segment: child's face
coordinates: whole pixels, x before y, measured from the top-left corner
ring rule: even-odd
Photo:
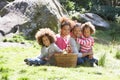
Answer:
[[[91,35],[90,28],[88,27],[86,28],[85,28],[83,33],[84,37],[89,37]]]
[[[75,27],[73,31],[73,35],[76,37],[80,37],[81,33],[81,31],[80,27]]]
[[[66,26],[62,27],[61,31],[61,35],[64,36],[66,36],[70,34],[70,26],[68,25],[64,25]]]
[[[42,39],[43,44],[48,47],[50,45],[50,41],[48,37],[47,36],[43,36]]]

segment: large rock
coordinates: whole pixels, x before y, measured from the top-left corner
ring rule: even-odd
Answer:
[[[49,27],[50,28],[54,31],[57,32],[59,28],[59,23],[58,19],[65,15],[67,15],[66,11],[63,9],[59,3],[59,1],[55,0],[16,0],[13,2],[11,2],[3,8],[0,15],[1,15],[0,20],[0,33],[4,36],[5,36],[10,33],[14,33],[18,32],[18,29],[21,33],[22,31],[24,35],[31,37],[31,36],[34,37],[34,35],[39,28]]]
[[[96,14],[92,13],[87,13],[83,14],[77,14],[77,16],[79,19],[79,20],[84,22],[89,21],[94,25],[97,26],[95,27],[99,29],[102,28],[106,29],[104,28],[108,29],[110,27],[109,23]]]
[[[0,10],[6,5],[9,3],[5,0],[0,0]]]

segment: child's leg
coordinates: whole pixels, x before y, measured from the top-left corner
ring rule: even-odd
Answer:
[[[81,58],[77,58],[77,65],[80,65],[84,63],[84,60]]]
[[[35,65],[37,66],[46,64],[48,62],[46,60],[40,59],[39,58],[35,60]]]
[[[90,63],[92,64],[96,63],[94,64],[98,65],[98,60],[94,58],[92,58],[91,60],[90,58]]]
[[[26,63],[27,64],[31,66],[32,65],[44,65],[47,61],[37,58],[29,58],[24,60]]]
[[[27,65],[32,66],[33,63],[31,58],[26,58],[28,59],[24,59],[24,63],[25,61]]]
[[[93,54],[92,54],[88,56],[89,59],[93,59]]]

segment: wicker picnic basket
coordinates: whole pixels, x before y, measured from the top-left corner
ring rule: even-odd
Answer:
[[[61,67],[76,67],[77,61],[77,55],[75,54],[56,54],[54,55],[56,62],[56,66]]]

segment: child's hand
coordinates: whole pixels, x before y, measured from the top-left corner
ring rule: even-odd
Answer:
[[[89,53],[88,51],[88,55],[93,55],[93,51],[91,49]]]
[[[47,57],[45,57],[44,60],[48,61],[50,59]]]
[[[88,56],[90,60],[91,59],[93,58],[93,55],[90,55]]]
[[[67,44],[66,51],[66,52],[71,53],[72,53],[72,48],[70,44],[68,46]]]

